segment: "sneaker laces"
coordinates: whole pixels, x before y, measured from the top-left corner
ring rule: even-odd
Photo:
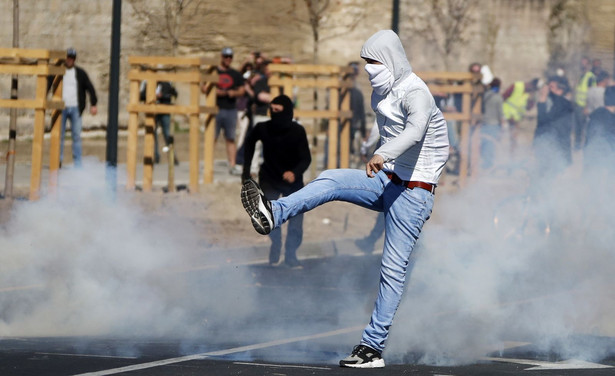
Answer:
[[[352,352],[352,355],[358,355],[364,353],[368,347],[364,345],[355,345]]]

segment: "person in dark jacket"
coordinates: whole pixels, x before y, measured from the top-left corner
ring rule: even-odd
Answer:
[[[572,150],[570,134],[571,134],[574,120],[574,105],[564,96],[569,92],[569,87],[565,78],[558,76],[548,78],[548,83],[540,90],[537,105],[537,126],[535,130],[533,143],[539,176],[553,176],[564,170],[572,161]]]
[[[604,106],[598,108],[590,114],[589,119],[586,136],[583,159],[585,170],[591,170],[597,168],[612,170],[615,160],[615,86],[609,86],[605,88],[604,99]]]
[[[77,54],[75,48],[68,48],[65,63],[66,70],[63,79],[63,84],[62,97],[65,106],[62,112],[61,131],[60,166],[62,165],[66,125],[67,119],[71,121],[72,150],[73,162],[76,167],[81,166],[82,147],[81,144],[82,114],[86,107],[86,95],[89,95],[90,109],[90,115],[97,115],[97,99],[96,92],[85,70],[75,65],[76,56]],[[53,79],[52,76],[47,83],[50,88]]]
[[[244,144],[245,150],[242,180],[250,179],[250,168],[255,149],[256,142],[261,140],[263,149],[263,161],[259,171],[259,182],[267,199],[272,200],[287,196],[299,190],[304,186],[303,175],[311,163],[311,156],[305,129],[293,120],[294,113],[292,100],[287,95],[280,95],[272,100],[270,106],[271,120],[259,123],[247,134]],[[302,268],[296,256],[296,252],[302,242],[303,232],[303,214],[290,218],[287,230],[284,264],[291,268]],[[270,250],[269,259],[270,265],[276,265],[279,261],[281,250],[281,229],[279,228],[268,234],[272,242]]]
[[[168,147],[173,141],[170,130],[171,126],[171,115],[168,113],[160,113],[155,115],[155,121],[154,140],[155,142],[154,163],[160,163],[160,156],[157,132],[159,127],[161,128],[166,147]],[[169,81],[157,82],[156,91],[156,104],[172,104],[174,98],[177,98],[178,94],[174,86]],[[141,85],[140,94],[141,101],[146,101],[147,82],[143,81]],[[179,161],[175,155],[174,158],[174,164],[178,165]]]

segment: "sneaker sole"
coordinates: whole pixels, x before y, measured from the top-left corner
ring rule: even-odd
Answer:
[[[340,364],[341,367],[356,368],[384,368],[385,364],[383,359],[379,359],[377,360],[365,363],[355,364]]]
[[[300,270],[304,269],[303,265],[292,265],[284,264],[284,268],[285,267],[289,269],[296,270]]]
[[[273,221],[263,201],[264,194],[253,181],[248,181],[242,186],[241,195],[241,199],[243,207],[249,215],[254,228],[259,234],[266,235],[271,233]]]

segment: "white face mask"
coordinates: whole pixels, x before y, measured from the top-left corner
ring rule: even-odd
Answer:
[[[392,88],[394,82],[394,78],[391,72],[385,65],[381,64],[366,64],[365,69],[368,74],[371,85],[374,91],[379,95],[383,96],[387,94]]]

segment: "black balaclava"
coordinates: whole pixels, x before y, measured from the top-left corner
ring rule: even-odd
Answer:
[[[292,100],[288,96],[284,95],[280,95],[275,98],[270,102],[273,104],[280,104],[284,108],[282,112],[276,112],[270,111],[272,124],[278,127],[288,127],[291,123],[294,115],[293,106]]]

